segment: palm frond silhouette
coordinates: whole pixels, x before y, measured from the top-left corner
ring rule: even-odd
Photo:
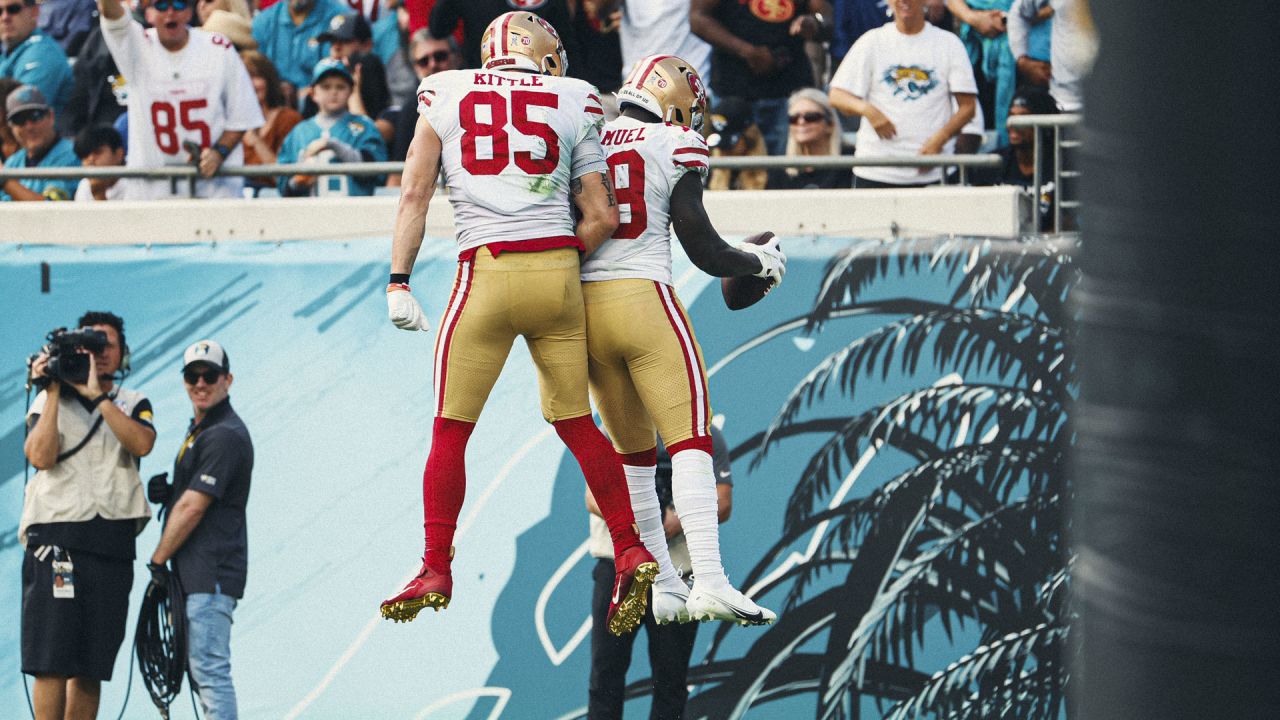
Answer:
[[[1069,566],[1062,509],[1072,493],[1064,477],[1064,458],[1072,440],[1066,413],[1076,388],[1069,295],[1079,278],[1070,238],[1030,241],[951,237],[857,242],[830,260],[809,313],[767,332],[827,333],[850,317],[885,316],[885,323],[852,339],[820,360],[786,395],[772,421],[757,436],[753,467],[793,438],[818,434],[826,438],[797,471],[782,522],[782,535],[753,567],[744,584],[758,596],[785,598],[779,621],[737,657],[724,657],[728,626],[718,628],[704,663],[692,669],[688,717],[734,718],[779,699],[810,696],[821,719],[860,718],[866,699],[888,718],[967,717],[1058,718],[1066,708]],[[927,275],[946,281],[943,298],[876,297],[880,286]],[[896,397],[867,406],[857,386],[868,382],[907,385]],[[895,471],[876,470],[882,458],[893,458]],[[937,655],[952,651],[951,662],[938,665]]]

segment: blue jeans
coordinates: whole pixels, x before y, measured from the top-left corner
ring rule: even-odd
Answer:
[[[784,155],[789,132],[789,120],[787,112],[788,97],[756,99],[752,103],[753,118],[763,137],[769,155]]]
[[[210,720],[235,720],[237,716],[237,703],[231,676],[230,653],[230,638],[233,612],[238,602],[234,597],[216,593],[195,593],[187,596],[189,662],[192,678],[196,684],[205,719]]]

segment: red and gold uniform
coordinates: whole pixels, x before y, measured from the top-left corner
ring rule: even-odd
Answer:
[[[605,169],[598,130],[604,114],[593,86],[575,79],[500,70],[460,70],[435,74],[423,80],[418,91],[419,110],[442,140],[441,166],[455,214],[459,264],[453,292],[440,323],[434,362],[437,417],[476,422],[516,336],[524,336],[537,366],[544,418],[554,421],[590,413],[586,387],[585,324],[578,275],[578,241],[570,211],[570,180]]]
[[[706,176],[708,151],[703,136],[683,126],[620,117],[606,125],[602,138],[620,208],[621,223],[614,236],[582,265],[583,292],[586,299],[591,388],[608,431],[619,453],[635,453],[654,447],[654,428],[673,454],[686,445],[710,451],[710,405],[702,353],[684,307],[671,286],[670,193],[688,171]]]

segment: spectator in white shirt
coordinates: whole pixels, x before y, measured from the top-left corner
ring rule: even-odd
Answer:
[[[976,86],[967,53],[957,36],[927,23],[924,13],[926,0],[895,0],[892,6],[895,22],[865,33],[850,50],[831,80],[831,103],[843,113],[859,115],[863,119],[856,138],[858,157],[898,157],[927,156],[950,152],[949,144],[975,116]],[[941,182],[943,175],[940,167],[869,167],[855,168],[855,187],[915,187]]]

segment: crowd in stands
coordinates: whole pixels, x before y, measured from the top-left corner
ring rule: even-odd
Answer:
[[[1081,110],[1080,78],[1088,67],[1090,32],[1074,7],[1083,0],[804,0],[746,3],[729,0],[35,0],[0,0],[0,155],[6,167],[194,165],[200,169],[195,193],[209,197],[343,194],[366,195],[400,182],[393,176],[213,177],[223,165],[403,160],[416,123],[416,84],[431,73],[479,66],[481,33],[492,18],[513,8],[533,11],[554,25],[565,43],[570,75],[592,81],[608,99],[632,64],[645,55],[664,50],[692,62],[707,85],[713,108],[705,131],[714,155],[911,156],[984,151],[1000,153],[1004,167],[970,175],[974,183],[1029,185],[1033,169],[1028,132],[1010,132],[1004,121],[1011,115]],[[774,189],[926,186],[948,180],[938,167],[799,168],[780,170],[716,170],[707,182],[711,189]],[[78,181],[7,180],[0,189],[0,200],[139,199],[189,195],[187,180],[96,179]]]

